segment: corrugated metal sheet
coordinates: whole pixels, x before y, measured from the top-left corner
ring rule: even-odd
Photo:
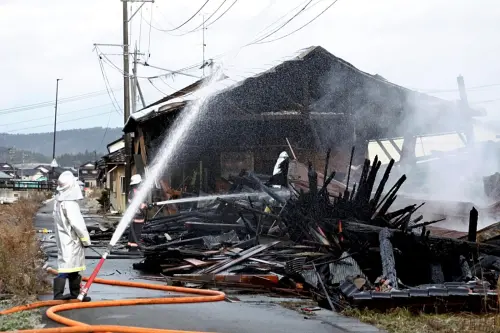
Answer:
[[[316,288],[318,287],[319,281],[315,270],[314,269],[311,269],[307,270],[303,270],[301,274],[302,276],[305,280],[305,282],[312,286]]]
[[[345,252],[340,256],[346,258],[337,262],[329,264],[330,274],[332,277],[331,284],[339,284],[344,281],[349,277],[361,276],[365,277],[361,269],[357,263],[353,258],[349,256],[351,254]]]

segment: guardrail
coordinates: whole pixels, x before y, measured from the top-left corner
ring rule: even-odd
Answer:
[[[0,189],[10,189],[16,191],[25,191],[29,190],[42,191],[54,191],[56,187],[55,183],[44,181],[39,182],[35,181],[5,181],[0,183]]]

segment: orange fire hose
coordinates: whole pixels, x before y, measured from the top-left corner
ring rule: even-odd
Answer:
[[[90,332],[144,333],[206,333],[202,332],[162,329],[109,325],[89,325],[61,316],[56,312],[78,309],[137,305],[166,304],[197,303],[223,301],[226,295],[222,292],[210,290],[168,286],[127,281],[109,280],[97,278],[93,281],[96,283],[117,286],[147,289],[202,295],[198,296],[154,298],[100,301],[90,302],[81,302],[77,300],[68,301],[54,300],[37,302],[0,311],[0,315],[4,315],[13,313],[42,307],[51,306],[46,313],[51,320],[70,327],[36,329],[12,331],[13,332],[36,333],[67,333]],[[54,269],[48,269],[51,274],[58,274]],[[85,282],[88,278],[84,277]]]

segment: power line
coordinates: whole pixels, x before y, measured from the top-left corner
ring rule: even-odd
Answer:
[[[54,101],[48,101],[46,102],[41,102],[27,105],[8,108],[0,109],[0,115],[5,114],[17,112],[27,111],[39,108],[48,107],[54,105]],[[101,91],[99,91],[68,97],[59,99],[58,102],[59,104],[72,102],[94,97],[108,93],[106,89]],[[113,90],[121,90],[119,89],[110,89]]]
[[[139,25],[140,23],[139,30],[139,50],[141,49],[142,43],[141,44],[142,40],[142,24],[143,10],[142,6],[145,4],[143,2],[140,8],[140,15],[141,19]]]
[[[215,11],[203,22],[199,25],[193,29],[184,33],[175,36],[184,36],[191,33],[199,31],[200,26],[201,27],[213,17],[227,1],[228,0],[223,0],[223,1]],[[206,29],[209,26],[205,26]],[[234,4],[236,1],[232,3]]]
[[[265,41],[261,41],[254,44],[261,44],[274,42],[285,38],[301,30],[310,24],[317,19],[324,13],[339,1],[340,0],[335,0],[321,12],[316,16],[305,24],[304,25],[289,33],[280,37],[276,38],[272,40]]]
[[[164,32],[169,32],[177,30],[185,25],[191,21],[207,4],[210,0],[206,0],[204,4],[187,20],[183,23],[175,28],[171,29],[158,29],[154,27],[155,29]]]
[[[304,11],[305,11],[308,6],[310,5],[313,0],[308,0],[304,7],[289,19],[283,24],[265,36],[256,40],[256,41],[250,43],[250,45],[253,44],[260,44],[258,43],[273,35],[277,32],[283,28],[293,20]]]
[[[100,143],[99,146],[100,148],[102,145],[109,128],[109,124],[111,119],[111,113],[110,111],[108,118],[107,124],[105,130],[105,131],[102,138]]]
[[[236,4],[238,0],[235,0],[222,14],[213,21],[206,26],[206,28],[207,28],[215,23],[221,18]]]
[[[102,59],[100,55],[97,53],[99,50],[96,46],[96,54],[97,54],[101,72],[105,85],[108,95],[110,99],[113,104],[114,109],[115,108],[116,112],[123,114],[123,112],[120,107],[118,102],[116,99],[116,97],[113,92],[110,88],[110,84],[104,68],[102,63]]]
[[[96,114],[83,117],[75,118],[69,120],[57,122],[59,123],[63,123],[75,121],[89,118],[94,117],[105,115],[110,113],[114,113],[116,111],[111,111],[103,113],[97,114]],[[48,123],[50,124],[46,124],[29,127],[21,128],[13,130],[2,132],[3,133],[11,133],[17,131],[25,130],[30,129],[44,127],[49,126],[53,126],[53,123]]]
[[[149,25],[149,29],[148,44],[148,54],[147,58],[149,61],[150,55],[151,39],[151,35],[152,27],[153,26]],[[152,20],[153,16],[153,2],[151,3],[150,16],[150,20]]]
[[[79,112],[98,108],[112,105],[112,103],[108,103],[106,104],[100,105],[92,107],[82,109],[74,110],[66,112],[62,112],[58,113],[58,117],[60,115],[64,115]],[[35,118],[31,118],[27,120],[23,119],[24,120],[8,123],[4,123],[0,124],[0,126],[7,126],[15,124],[29,122],[37,120],[50,118],[51,119],[53,118],[52,114],[51,116],[41,117]]]
[[[166,93],[162,91],[157,87],[156,86],[152,81],[150,78],[149,80],[148,80],[151,85],[159,92],[164,95],[166,96],[169,94],[166,94]]]

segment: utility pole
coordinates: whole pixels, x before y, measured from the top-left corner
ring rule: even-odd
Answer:
[[[203,20],[202,34],[203,52],[202,66],[203,70],[203,77],[205,77],[205,46],[206,48],[205,39],[205,29],[206,31],[205,25],[205,21],[204,17],[205,17],[204,15],[202,16]]]
[[[94,46],[118,46],[123,48],[123,64],[124,100],[123,106],[124,110],[124,126],[129,118],[131,113],[130,86],[131,74],[130,76],[129,47],[129,27],[128,25],[131,20],[140,10],[146,2],[154,3],[154,0],[122,0],[122,12],[123,20],[122,24],[123,34],[123,44],[94,44]],[[131,147],[132,147],[131,137],[130,132],[124,135],[125,147],[125,180],[126,200],[128,200],[128,193],[131,175],[131,166],[132,160],[131,155],[132,151]],[[127,5],[134,2],[137,3],[142,3],[129,18]]]
[[[58,91],[59,81],[63,79],[56,79],[56,94],[55,105],[54,124],[53,143],[53,151],[52,169],[52,177],[55,178],[54,168],[56,163],[55,160],[55,155],[56,139],[57,119],[58,99]]]
[[[459,91],[460,99],[460,110],[464,124],[466,128],[465,129],[466,145],[474,144],[474,133],[470,111],[471,111],[469,105],[463,76],[460,74],[457,78],[457,82]]]
[[[131,89],[132,99],[132,113],[135,113],[137,110],[137,51],[137,45],[135,45],[134,51],[133,66],[133,70],[132,68],[133,76],[131,77],[132,91]]]
[[[128,15],[128,0],[122,0],[123,4],[123,59],[124,81],[124,126],[128,120],[130,116],[130,89],[129,85],[130,81],[129,70],[129,31],[128,26],[129,22]],[[126,133],[124,138],[125,150],[125,201],[128,202],[128,197],[129,187],[131,176],[131,137],[130,133]]]

